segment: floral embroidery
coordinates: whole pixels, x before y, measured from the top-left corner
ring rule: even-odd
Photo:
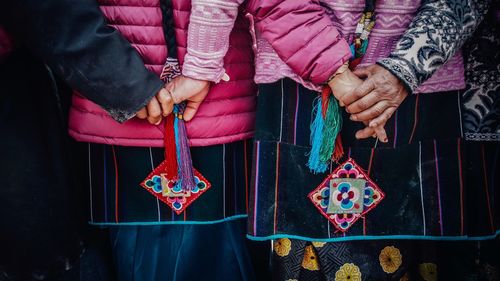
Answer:
[[[358,219],[364,216],[374,208],[384,199],[385,195],[382,191],[366,174],[356,163],[353,159],[350,158],[336,169],[315,189],[309,193],[308,197],[322,215],[330,221],[338,231],[343,232],[347,231]]]
[[[158,199],[169,206],[178,215],[182,213],[188,206],[211,187],[210,182],[206,179],[195,169],[193,170],[194,174],[194,178],[196,185],[192,190],[185,193],[175,177],[168,178],[165,172],[168,164],[166,160],[165,160],[150,173],[140,184],[145,189]]]
[[[318,258],[312,246],[310,245],[305,248],[305,250],[304,257],[302,263],[302,267],[309,270],[314,271],[320,270],[319,269],[319,267]]]
[[[358,267],[352,263],[345,263],[335,274],[335,281],[361,281],[361,273]]]
[[[313,201],[320,205],[323,208],[327,208],[329,203],[330,189],[328,186],[325,186],[313,195]]]
[[[419,265],[419,272],[422,277],[425,281],[437,281],[437,265],[433,263],[423,263]]]
[[[161,176],[154,175],[151,179],[148,179],[145,183],[145,185],[149,188],[150,188],[156,193],[161,193],[162,191],[162,180]]]
[[[366,188],[365,186],[364,193],[363,204],[368,207],[372,205],[373,205],[373,203],[377,201],[377,200],[380,196],[379,192],[372,187],[371,186],[367,186]]]
[[[180,197],[166,197],[167,201],[172,204],[171,205],[174,210],[181,210],[183,206],[186,202],[186,197],[182,196],[178,196]]]
[[[379,261],[382,268],[384,272],[389,273],[394,273],[401,266],[402,262],[402,256],[398,248],[396,248],[393,246],[388,246],[381,250],[379,257]]]
[[[281,238],[283,239],[279,239],[274,242],[274,251],[275,251],[277,255],[282,257],[286,256],[290,253],[291,247],[291,240],[287,238]]]
[[[360,189],[364,188],[365,181],[361,179],[361,182],[351,182],[347,181],[335,182],[332,179],[331,188],[333,191],[331,200],[333,204],[332,208],[334,213],[339,213],[356,210],[361,210],[361,205],[359,201],[360,197]],[[327,212],[332,213],[330,206],[327,211]]]
[[[326,243],[327,242],[312,242],[312,245],[317,248],[319,248],[323,247]]]
[[[334,221],[341,229],[346,230],[350,227],[353,222],[357,219],[359,215],[358,214],[354,214],[346,213],[344,214],[336,214],[332,216],[332,217]]]
[[[195,176],[194,179],[196,185],[195,186],[192,190],[191,192],[196,193],[197,193],[201,190],[203,190],[207,187],[207,183],[204,181],[202,181],[198,178],[200,177]]]

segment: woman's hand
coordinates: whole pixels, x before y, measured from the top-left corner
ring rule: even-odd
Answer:
[[[353,91],[359,87],[363,84],[363,80],[362,80],[352,72],[349,69],[344,72],[336,76],[328,83],[331,89],[333,94],[339,102],[340,106],[345,106],[344,99],[347,99],[348,96],[352,95]],[[382,141],[387,139],[386,133],[384,127],[385,123],[380,126],[375,126],[371,127],[367,125],[369,120],[363,120],[363,122],[367,127],[360,131],[356,134],[356,139],[365,138],[375,136],[379,138]],[[359,132],[363,132],[362,136],[358,136]]]
[[[350,119],[354,121],[369,122],[369,127],[359,131],[355,134],[357,138],[367,138],[372,136],[372,131],[368,128],[384,127],[386,123],[402,102],[407,97],[408,93],[402,82],[395,76],[384,68],[378,65],[373,65],[355,70],[354,74],[360,78],[365,79],[363,83],[350,93],[341,97],[340,100],[346,107],[347,112],[352,114]],[[387,142],[387,136],[381,137],[377,134],[381,141]]]
[[[136,116],[141,119],[147,119],[152,124],[158,125],[161,121],[161,118],[167,116],[172,112],[174,104],[178,104],[184,101],[187,101],[187,105],[183,117],[185,121],[190,121],[195,115],[200,105],[208,93],[210,85],[210,82],[202,80],[198,80],[183,76],[179,76],[174,79],[158,92],[156,96],[152,98],[148,105],[139,111]]]

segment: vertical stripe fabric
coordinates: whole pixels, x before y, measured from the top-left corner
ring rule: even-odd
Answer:
[[[362,125],[351,121],[345,115],[342,133],[346,154],[354,159],[385,192],[386,198],[374,209],[357,222],[343,235],[331,226],[306,197],[328,174],[313,175],[306,167],[309,142],[311,114],[313,101],[317,94],[287,78],[273,83],[260,85],[253,166],[250,204],[249,237],[256,240],[277,238],[289,235],[311,239],[330,239],[350,237],[409,236],[425,239],[432,237],[458,237],[462,239],[495,235],[498,231],[500,217],[495,206],[493,183],[499,183],[498,167],[491,168],[498,160],[499,143],[472,142],[461,139],[460,113],[456,105],[458,90],[431,95],[419,94],[408,97],[386,125],[389,143],[377,143],[376,139],[356,140],[354,134]],[[338,167],[334,162],[332,169]]]
[[[191,149],[194,166],[212,183],[212,187],[190,206],[184,213],[177,215],[165,204],[160,201],[139,185],[146,176],[165,159],[163,148],[111,146],[98,144],[88,144],[88,185],[90,189],[90,222],[96,224],[137,224],[157,222],[161,224],[176,223],[209,223],[227,219],[243,217],[247,214],[248,189],[250,177],[248,170],[251,166],[252,140],[246,140],[227,144],[205,147],[195,147]]]

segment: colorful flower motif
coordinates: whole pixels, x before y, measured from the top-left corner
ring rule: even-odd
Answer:
[[[434,281],[438,280],[437,277],[437,265],[433,263],[423,263],[419,265],[419,272],[422,278],[426,281]]]
[[[338,177],[341,178],[358,178],[359,174],[360,175],[359,171],[355,168],[353,164],[349,162],[346,162],[342,168],[337,173]]]
[[[356,202],[359,198],[360,195],[358,190],[352,186],[350,182],[340,182],[336,187],[332,195],[334,199],[334,204],[338,206],[343,210],[350,210],[355,208],[360,206],[355,206]]]
[[[282,239],[277,239],[274,243],[274,250],[278,256],[285,257],[283,256],[288,256],[289,252],[290,254],[291,246],[291,240],[287,238],[280,238]]]
[[[313,195],[313,200],[323,208],[325,209],[327,208],[329,203],[330,189],[328,186],[325,186]]]
[[[359,167],[353,159],[349,158],[346,162],[338,167],[313,190],[308,195],[309,199],[323,216],[331,222],[338,231],[344,233],[360,218],[364,216],[379,204],[384,199],[385,195],[381,189],[365,173],[363,169]],[[335,190],[338,190],[338,186],[344,182],[352,185],[348,191],[346,187],[341,187],[337,194],[334,195]],[[344,208],[348,208],[352,203],[353,208],[345,211],[340,205],[343,205]],[[338,205],[334,204],[337,198]],[[369,189],[365,194],[365,188]],[[353,200],[357,195],[357,201]],[[328,193],[325,192],[328,187]],[[354,190],[355,188],[358,194]]]
[[[323,247],[326,243],[327,242],[312,242],[312,244],[315,248],[319,248]]]
[[[367,185],[364,190],[364,195],[363,204],[367,207],[369,207],[380,198],[380,195],[378,191],[377,191],[372,187],[368,185],[368,182]]]
[[[187,202],[186,197],[182,196],[177,196],[179,197],[167,197],[167,201],[173,205],[171,206],[175,209],[173,210],[178,210],[182,209],[183,205]]]
[[[381,250],[379,257],[379,261],[382,268],[384,272],[389,273],[393,273],[397,270],[398,270],[402,263],[402,256],[399,249],[394,247],[395,246],[387,246]]]
[[[304,257],[302,263],[302,267],[306,269],[311,271],[315,271],[319,270],[319,265],[318,258],[312,246],[310,245],[305,248],[305,250]]]
[[[345,263],[335,274],[335,281],[361,281],[361,273],[358,267],[352,263]]]
[[[342,214],[335,214],[331,216],[339,227],[343,229],[347,229],[356,218],[356,214],[346,213]]]
[[[156,175],[154,175],[154,176],[146,181],[145,184],[147,187],[152,189],[155,193],[161,193],[162,191],[162,180],[160,176]]]
[[[203,190],[207,187],[207,183],[203,181],[200,180],[199,177],[195,176],[194,178],[195,186],[190,192],[197,193],[201,190]]]

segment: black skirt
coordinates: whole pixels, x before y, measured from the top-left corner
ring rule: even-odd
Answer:
[[[255,240],[280,239],[274,242],[274,273],[277,280],[297,279],[302,280],[395,280],[406,278],[413,280],[436,280],[436,271],[447,272],[459,266],[456,273],[471,272],[470,267],[496,270],[493,254],[482,248],[498,248],[499,209],[493,204],[500,199],[496,191],[500,178],[500,145],[495,142],[476,142],[463,140],[459,91],[413,95],[408,97],[387,124],[389,143],[377,143],[375,139],[356,140],[353,134],[363,126],[352,122],[344,115],[342,133],[345,155],[341,162],[352,157],[386,195],[380,204],[356,222],[343,234],[319,213],[307,195],[320,184],[329,173],[312,174],[307,167],[311,116],[314,100],[318,95],[287,78],[276,83],[260,85],[250,200],[248,238]],[[332,163],[330,171],[336,168],[338,164]],[[450,255],[444,260],[440,255]],[[343,279],[347,275],[352,279]]]

